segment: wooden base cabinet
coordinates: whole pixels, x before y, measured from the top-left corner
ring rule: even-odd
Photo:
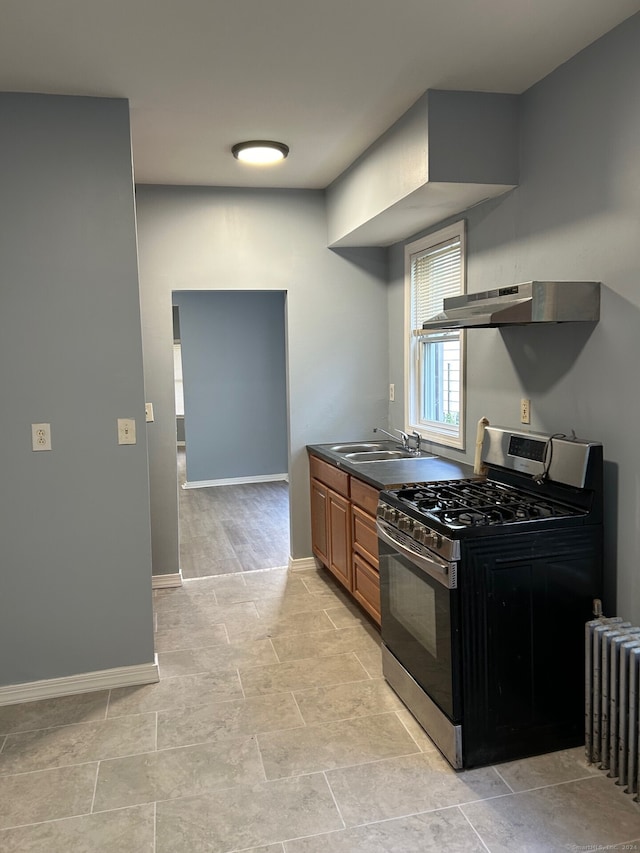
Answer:
[[[310,456],[311,487],[312,543],[313,552],[318,558],[351,593],[352,590],[351,520],[349,494],[350,476],[316,457]]]
[[[345,472],[310,454],[312,537],[313,553],[335,576],[379,625],[380,621],[380,604],[378,562],[378,545],[376,525],[376,513],[379,491]]]
[[[360,558],[358,554],[353,554],[354,583],[353,594],[356,599],[367,612],[371,615],[379,626],[381,621],[380,610],[380,584],[378,571],[373,568],[368,562]]]
[[[328,487],[312,477],[311,482],[311,510],[312,532],[312,548],[314,553],[323,564],[329,566],[329,532]]]
[[[380,624],[380,596],[378,539],[376,525],[376,515],[379,491],[367,484],[352,477],[351,497],[352,501],[351,515],[352,519],[353,562],[353,595],[365,610],[371,615],[378,625]]]
[[[350,590],[352,589],[352,570],[350,516],[350,504],[347,499],[329,489],[328,491],[329,539],[330,543],[329,554],[329,563],[328,567],[339,580]]]

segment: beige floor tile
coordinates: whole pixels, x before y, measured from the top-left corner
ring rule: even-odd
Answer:
[[[251,737],[213,744],[207,744],[168,750],[101,762],[96,789],[94,811],[108,810],[125,806],[175,798],[192,796],[219,789],[262,781],[264,775],[255,740]]]
[[[404,707],[396,695],[382,678],[363,683],[357,682],[310,689],[294,692],[295,697],[305,722],[309,724],[376,714],[399,710]]]
[[[607,777],[591,777],[579,781],[556,785],[462,806],[462,810],[492,853],[512,853],[516,851],[596,850],[637,837],[640,833],[640,811],[637,804]]]
[[[396,714],[418,746],[421,751],[429,753],[434,752],[438,752],[437,748],[433,742],[410,712],[403,706],[402,710],[397,711]]]
[[[283,839],[327,832],[343,826],[325,779],[321,773],[301,777],[220,791],[214,795],[159,803],[157,807],[157,853],[176,853],[183,850],[193,853],[224,853],[258,847],[259,853],[277,853],[269,846]]]
[[[584,748],[580,747],[575,749],[563,750],[506,763],[496,765],[497,771],[514,791],[522,791],[533,788],[580,779],[592,775],[598,775],[602,772],[594,765],[589,765],[586,760]]]
[[[188,582],[188,594],[200,594],[206,591],[213,591],[219,604],[228,604],[261,600],[266,597],[273,596],[285,596],[297,593],[306,593],[307,589],[296,573],[289,573],[287,569],[274,568],[267,571],[254,571],[227,577],[204,578]],[[191,583],[198,585],[194,590]]]
[[[0,849],[4,853],[154,853],[154,805],[146,805],[137,807],[46,822],[18,828],[0,831]]]
[[[328,834],[285,842],[285,853],[362,853],[487,853],[487,849],[481,842],[458,809],[445,810],[396,819]]]
[[[294,613],[298,613],[323,610],[329,608],[333,608],[341,602],[330,590],[325,593],[311,593],[306,591],[284,596],[266,596],[254,602],[258,614],[263,618],[276,618]]]
[[[243,694],[237,672],[233,670],[226,670],[219,672],[210,672],[167,678],[155,684],[136,687],[125,687],[112,690],[108,710],[108,718],[126,715],[193,706],[228,699],[241,698]]]
[[[274,779],[370,762],[389,757],[410,754],[417,751],[417,746],[394,714],[383,714],[349,720],[320,724],[299,729],[264,734],[257,736],[267,778]]]
[[[210,646],[228,643],[228,635],[224,623],[196,627],[184,626],[155,632],[154,641],[156,652],[161,652],[193,648],[200,646]]]
[[[268,666],[245,668],[238,670],[246,697],[275,693],[287,692],[292,690],[370,679],[353,653],[348,653],[331,657],[294,661]]]
[[[296,575],[302,580],[305,587],[312,592],[323,592],[327,590],[331,590],[335,591],[341,589],[341,586],[326,569],[307,570]]]
[[[215,645],[215,646],[158,653],[158,660],[161,679],[167,677],[235,669],[240,666],[253,666],[274,664],[280,662],[270,639],[242,642]]]
[[[325,612],[335,628],[343,628],[352,627],[357,624],[368,625],[372,625],[371,620],[354,602],[349,605],[341,605],[338,607],[327,608]]]
[[[75,766],[0,777],[0,829],[87,813],[90,811],[96,777],[97,763]]]
[[[509,793],[509,789],[492,767],[456,773],[439,754],[417,753],[367,764],[329,771],[326,775],[347,826],[351,826],[443,808],[471,801]]]
[[[379,642],[362,624],[354,627],[329,630],[295,636],[276,637],[272,639],[273,646],[280,661],[300,660],[307,658],[326,657],[353,651],[355,652],[364,651],[375,653],[380,657]]]
[[[291,693],[284,693],[271,696],[264,696],[221,703],[213,703],[196,707],[158,713],[158,749],[162,749],[204,742],[216,742],[258,733],[299,727],[305,725],[297,705]]]
[[[109,695],[109,691],[97,691],[91,693],[79,694],[0,707],[0,734],[6,734],[80,722],[104,719]]]
[[[240,619],[244,617],[255,618],[257,612],[255,602],[246,602],[229,605],[221,605],[211,601],[206,596],[201,596],[193,601],[164,610],[157,610],[157,631],[168,631],[178,628],[200,629],[223,623],[228,620]],[[207,602],[203,605],[203,600]]]
[[[0,753],[0,775],[25,772],[82,763],[154,750],[156,733],[156,714],[145,714],[59,727],[17,734],[8,736],[4,749]]]
[[[367,672],[371,678],[382,678],[383,676],[381,652],[379,648],[374,649],[359,649],[355,650],[356,657]]]
[[[284,853],[284,846],[281,842],[276,844],[270,845],[257,847],[243,850],[242,853]]]
[[[241,619],[225,621],[225,625],[230,642],[245,640],[292,635],[301,635],[331,629],[335,627],[325,611],[321,610],[313,612],[293,613],[283,616],[272,618]]]

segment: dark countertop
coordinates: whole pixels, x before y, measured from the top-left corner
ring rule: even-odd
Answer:
[[[360,463],[349,461],[344,455],[331,450],[334,444],[307,445],[308,452],[315,455],[376,488],[381,489],[411,483],[474,478],[473,466],[437,456],[429,456]],[[389,447],[395,446],[389,442]]]

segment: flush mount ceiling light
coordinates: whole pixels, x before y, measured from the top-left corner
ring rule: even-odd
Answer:
[[[244,162],[255,164],[271,164],[282,160],[286,158],[289,152],[289,147],[285,144],[273,141],[263,140],[253,140],[235,144],[232,148],[232,153],[235,158]]]

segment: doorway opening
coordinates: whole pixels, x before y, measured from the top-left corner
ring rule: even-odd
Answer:
[[[285,291],[215,291],[174,291],[174,373],[176,392],[176,451],[178,478],[179,539],[181,572],[184,579],[288,566],[290,551],[288,467]]]

